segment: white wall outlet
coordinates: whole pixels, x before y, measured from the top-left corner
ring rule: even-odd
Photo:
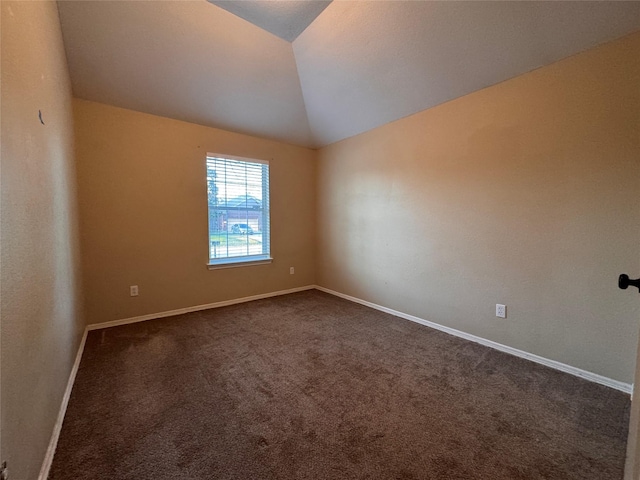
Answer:
[[[138,287],[137,285],[134,285],[130,286],[130,296],[135,297],[133,296],[138,296],[139,292],[138,291]]]
[[[496,304],[496,317],[502,318],[506,318],[506,305],[498,304]]]
[[[289,270],[291,275],[292,275],[296,272],[295,271],[294,267],[290,267],[290,269]]]

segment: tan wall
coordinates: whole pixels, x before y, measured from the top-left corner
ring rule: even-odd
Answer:
[[[7,460],[12,479],[29,480],[37,478],[60,406],[84,326],[80,314],[78,237],[77,232],[71,89],[55,2],[2,2],[1,119],[1,354],[1,387],[2,459]],[[38,118],[39,109],[45,124],[41,124]]]
[[[635,294],[617,290],[618,273],[640,274],[640,212],[637,201],[640,184],[640,34],[636,34],[319,150],[318,170],[318,283],[322,286],[624,382],[633,382],[640,302]],[[495,317],[495,303],[507,304],[509,317],[504,321]]]
[[[315,280],[315,152],[308,149],[86,101],[74,100],[84,278],[86,294],[86,316],[90,324],[204,304],[313,284]],[[270,160],[272,264],[209,271],[206,266],[208,259],[207,206],[205,160],[207,152]],[[139,285],[139,297],[129,296],[129,285]],[[295,275],[289,275],[289,266],[295,266]]]

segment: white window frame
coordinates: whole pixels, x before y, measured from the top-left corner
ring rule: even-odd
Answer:
[[[269,264],[274,260],[271,254],[271,240],[270,236],[271,230],[270,186],[270,165],[268,160],[259,159],[235,156],[226,154],[212,153],[207,152],[205,160],[205,172],[207,165],[207,161],[211,158],[244,162],[255,164],[267,165],[267,169],[266,192],[263,178],[263,190],[262,194],[263,210],[262,228],[263,244],[266,240],[268,247],[268,252],[263,254],[239,256],[225,257],[214,259],[211,258],[211,241],[209,205],[207,196],[207,244],[208,250],[207,255],[208,261],[207,266],[208,270],[231,268],[256,265]]]

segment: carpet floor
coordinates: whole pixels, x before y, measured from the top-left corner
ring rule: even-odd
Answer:
[[[630,401],[626,394],[313,290],[226,307],[89,332],[50,474],[49,480],[274,479],[432,479],[463,480],[574,479],[613,480],[622,478]]]

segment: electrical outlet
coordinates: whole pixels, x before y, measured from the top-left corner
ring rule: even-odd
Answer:
[[[295,271],[294,267],[290,267],[290,273],[292,276],[295,272]]]
[[[506,305],[498,304],[496,304],[496,317],[502,318],[506,318]]]
[[[138,296],[139,292],[138,291],[138,287],[137,285],[134,285],[130,286],[130,296],[135,297],[133,296]]]

